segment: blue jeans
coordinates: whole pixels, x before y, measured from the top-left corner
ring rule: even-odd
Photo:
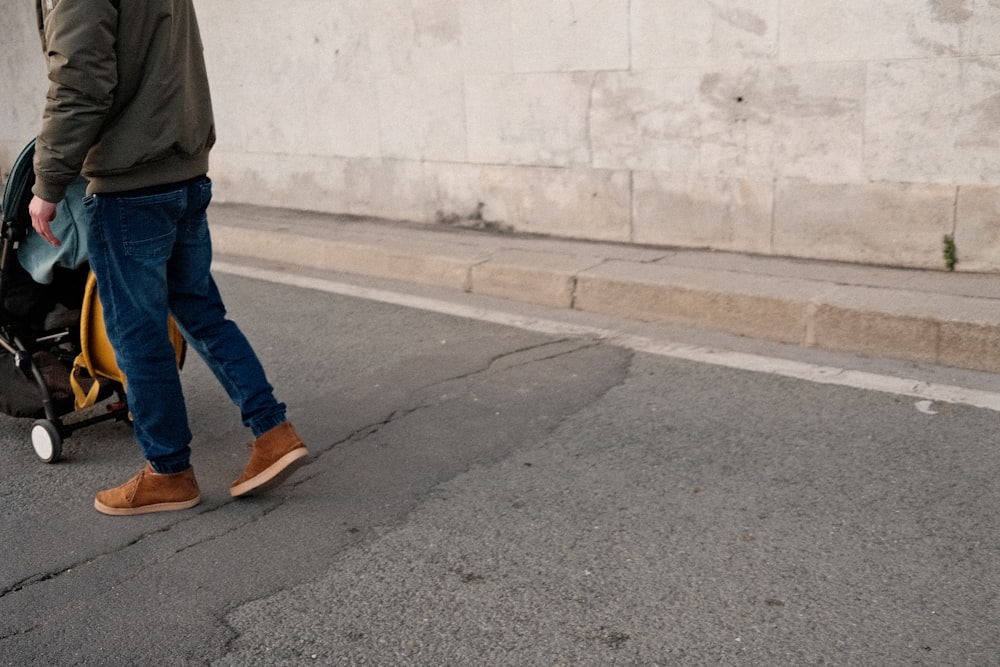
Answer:
[[[141,193],[88,196],[85,206],[91,268],[96,276],[108,334],[119,365],[127,380],[126,392],[137,440],[146,459],[161,473],[179,472],[189,467],[191,434],[174,351],[167,330],[168,313],[172,314],[186,341],[201,356],[241,412],[243,422],[257,436],[285,421],[285,405],[277,401],[254,350],[236,324],[226,317],[226,310],[210,271],[212,252],[206,211],[211,199],[211,181],[206,177]]]

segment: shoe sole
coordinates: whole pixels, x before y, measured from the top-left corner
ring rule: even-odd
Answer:
[[[267,491],[281,484],[296,470],[307,463],[308,451],[305,447],[298,447],[285,455],[256,476],[238,485],[231,487],[230,492],[232,497],[241,497]]]
[[[192,508],[200,503],[200,495],[191,500],[153,504],[134,508],[121,508],[108,506],[95,499],[94,508],[103,514],[115,516],[128,516],[159,512],[182,510]]]

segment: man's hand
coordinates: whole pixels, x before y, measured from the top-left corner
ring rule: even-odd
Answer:
[[[50,225],[51,221],[55,219],[56,213],[57,205],[34,196],[29,205],[29,212],[32,222],[32,226],[37,233],[53,246],[59,247],[62,243],[53,235]]]

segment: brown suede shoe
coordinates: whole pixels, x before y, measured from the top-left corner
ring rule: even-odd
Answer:
[[[253,445],[251,458],[241,477],[232,483],[230,491],[234,498],[268,490],[283,482],[293,472],[307,462],[308,451],[302,439],[290,423],[286,422],[261,435]]]
[[[192,468],[173,474],[158,474],[148,462],[145,468],[123,485],[113,488],[100,491],[95,498],[95,508],[104,514],[122,516],[187,509],[196,506],[200,501],[199,488]]]

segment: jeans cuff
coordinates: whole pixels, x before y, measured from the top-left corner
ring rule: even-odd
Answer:
[[[149,461],[154,470],[160,474],[173,474],[182,472],[190,467],[190,463],[189,456],[178,456],[161,458]]]
[[[254,419],[247,423],[256,439],[265,433],[287,421],[285,404],[280,403],[270,413]]]

